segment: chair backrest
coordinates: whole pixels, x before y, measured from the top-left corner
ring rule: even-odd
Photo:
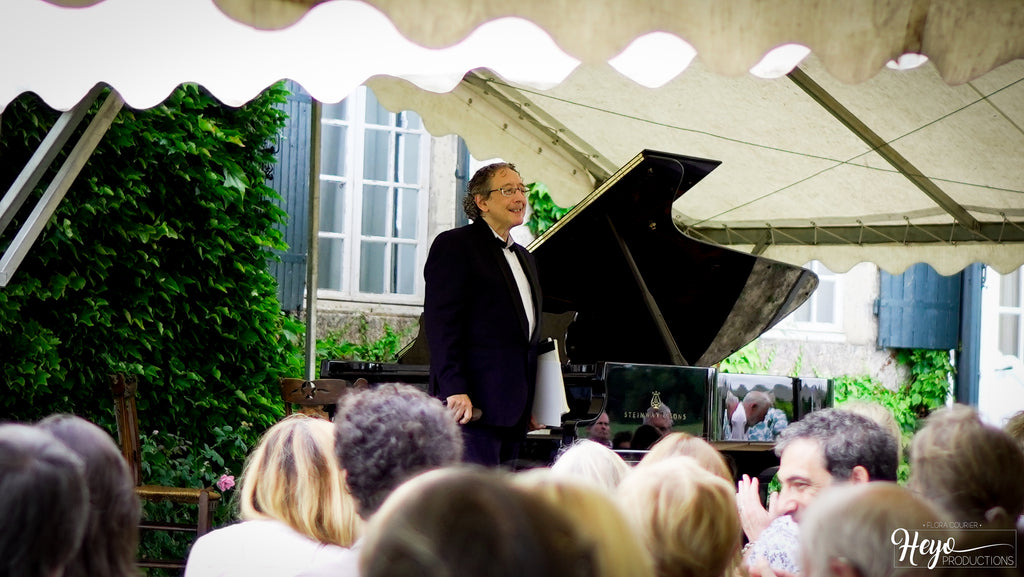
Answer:
[[[136,402],[137,380],[135,376],[126,377],[123,373],[110,375],[112,393],[114,402],[114,410],[117,424],[119,444],[123,455],[128,463],[131,474],[136,486],[141,485],[141,455]]]
[[[333,407],[348,390],[352,387],[347,380],[337,379],[324,379],[308,380],[297,378],[282,378],[279,382],[282,398],[285,404],[285,414],[289,415],[292,411],[291,405],[296,404],[306,406],[328,406]]]

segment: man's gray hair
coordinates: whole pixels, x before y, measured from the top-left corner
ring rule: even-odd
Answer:
[[[825,409],[813,412],[784,429],[777,440],[775,451],[779,457],[793,441],[804,439],[816,441],[822,450],[826,468],[835,479],[842,481],[850,479],[854,467],[859,466],[865,468],[871,481],[882,480],[897,481],[898,449],[897,442],[888,431],[867,417],[838,409]]]
[[[382,384],[372,388],[345,395],[339,403],[335,423],[336,456],[347,475],[347,483],[356,502],[359,515],[365,519],[374,513],[392,490],[408,479],[422,472],[458,463],[462,457],[463,443],[458,424],[439,400],[412,386],[400,384]]]

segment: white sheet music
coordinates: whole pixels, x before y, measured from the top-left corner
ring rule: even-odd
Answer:
[[[557,341],[552,351],[541,354],[538,358],[538,364],[536,390],[532,413],[536,421],[542,425],[552,427],[561,427],[561,416],[569,411],[562,375],[561,364],[558,352]]]

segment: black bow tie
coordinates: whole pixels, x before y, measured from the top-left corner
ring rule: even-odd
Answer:
[[[511,251],[514,244],[514,243],[510,244],[505,241],[504,241],[498,237],[494,237],[497,244],[499,246],[503,249],[507,249]]]

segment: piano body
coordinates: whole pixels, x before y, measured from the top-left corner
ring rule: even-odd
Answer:
[[[571,442],[577,430],[607,411],[614,431],[636,429],[651,406],[670,408],[674,429],[705,437],[724,450],[769,453],[772,443],[730,439],[723,429],[730,392],[741,397],[753,389],[770,393],[792,422],[807,411],[832,405],[831,382],[806,385],[807,402],[801,402],[801,378],[719,374],[713,366],[763,333],[801,305],[817,286],[817,277],[809,270],[698,241],[683,235],[671,220],[672,203],[715,169],[720,162],[645,149],[581,202],[528,247],[536,259],[544,295],[544,333],[558,341],[570,411],[562,417],[562,427],[530,435],[532,439]],[[421,322],[420,335],[403,353],[397,363],[370,363],[330,360],[322,362],[321,378],[366,379],[369,383],[402,382],[426,386],[430,361]]]

